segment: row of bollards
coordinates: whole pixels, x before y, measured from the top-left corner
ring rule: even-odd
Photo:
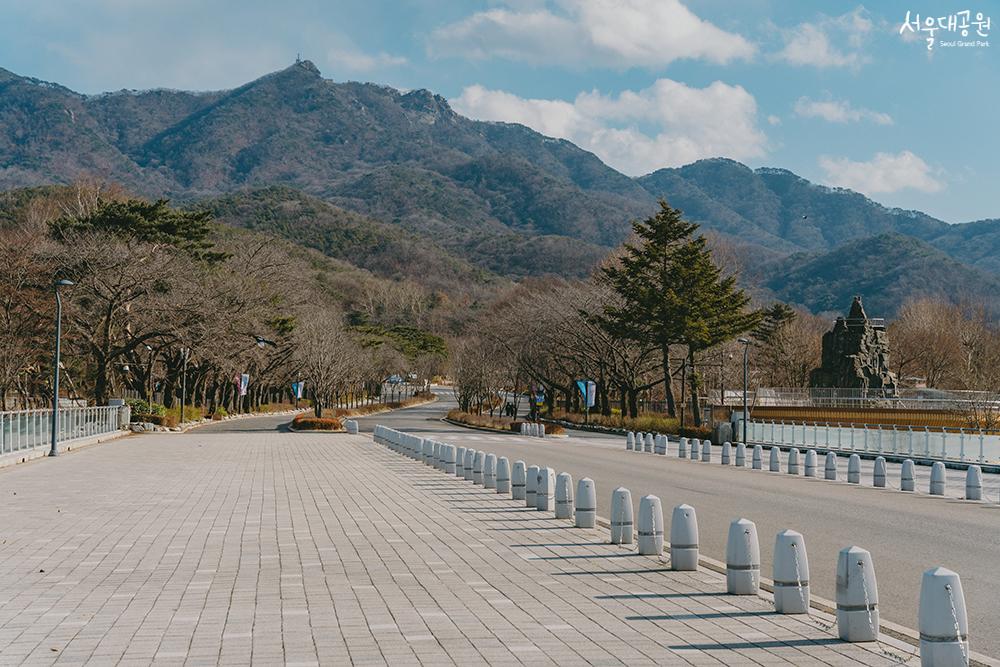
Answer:
[[[535,437],[545,438],[545,424],[533,422],[524,422],[520,424],[520,434]]]
[[[638,433],[626,432],[626,450],[650,452],[666,456],[670,446],[669,438],[664,434]],[[680,437],[677,443],[677,457],[712,462],[712,446],[709,440],[702,441]],[[966,472],[965,489],[965,500],[983,500],[983,474],[980,465],[969,465]],[[732,443],[726,441],[721,448],[721,464],[746,467],[747,453],[745,444],[738,442],[734,450]],[[946,488],[945,466],[943,462],[933,462],[928,490],[929,495],[944,495]],[[901,463],[899,489],[903,491],[915,491],[915,465],[913,460],[907,459]],[[872,480],[873,487],[884,488],[888,486],[886,459],[880,456],[875,459]],[[861,457],[852,453],[848,459],[846,482],[850,484],[861,485]],[[824,479],[834,481],[838,480],[838,455],[831,451],[826,453],[823,473]],[[818,471],[817,466],[818,456],[816,450],[810,449],[805,452],[802,468],[806,477],[817,477]],[[788,453],[785,468],[788,474],[799,475],[802,455],[798,448],[791,448]],[[770,447],[768,454],[767,469],[771,472],[781,472],[782,467],[780,447]],[[764,466],[764,448],[758,444],[751,449],[750,467],[756,470],[762,470]]]
[[[596,488],[592,479],[582,478],[574,488],[571,474],[518,461],[511,466],[507,457],[412,436],[380,425],[375,428],[375,442],[440,470],[524,502],[526,507],[555,513],[557,519],[572,520],[577,528],[596,528]],[[969,665],[967,613],[959,575],[940,566],[923,572],[919,610],[920,653],[922,665]],[[877,641],[879,637],[878,592],[872,555],[864,549],[853,545],[839,551],[836,575],[836,618],[839,638],[851,642]],[[665,546],[665,526],[660,498],[653,495],[641,496],[635,518],[630,490],[620,486],[611,493],[610,543],[629,546],[637,540],[638,554],[661,557]],[[808,614],[810,610],[810,573],[804,537],[795,530],[783,530],[775,536],[772,579],[775,612],[783,614]],[[733,595],[758,595],[760,587],[761,557],[756,525],[744,517],[730,523],[726,548],[726,590]],[[670,568],[676,571],[698,571],[699,562],[699,532],[695,508],[684,503],[673,508],[669,532]],[[684,442],[685,450],[704,461],[710,460],[711,450],[696,441]],[[816,452],[806,451],[805,472],[816,474]],[[666,447],[665,436],[649,437],[650,452]],[[760,469],[764,458],[758,445],[752,451],[752,464]],[[740,442],[735,450],[735,461],[746,461],[746,449]],[[723,462],[733,458],[733,447],[728,442],[722,447]],[[646,447],[647,438],[632,436],[632,447]],[[788,464],[798,466],[798,450],[790,452]],[[769,469],[774,469],[774,448],[769,457]],[[876,475],[886,470],[876,465]]]

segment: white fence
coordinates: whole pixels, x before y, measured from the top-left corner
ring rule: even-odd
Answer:
[[[1000,436],[975,429],[954,429],[934,430],[924,427],[861,424],[831,425],[821,423],[770,421],[749,421],[747,439],[754,444],[774,444],[790,447],[816,448],[922,457],[926,458],[987,463],[1000,461]],[[742,421],[737,424],[737,434],[742,434]]]
[[[52,409],[33,410],[6,412],[0,412],[0,454],[5,454],[49,446],[51,441]],[[98,436],[118,431],[120,427],[120,407],[112,406],[100,407],[60,407],[59,412],[59,426],[57,442],[61,443],[83,438]]]

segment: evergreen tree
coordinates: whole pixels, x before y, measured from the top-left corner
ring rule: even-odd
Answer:
[[[659,212],[647,219],[633,223],[635,240],[625,244],[617,261],[602,267],[600,278],[620,296],[620,303],[605,308],[600,324],[616,335],[649,344],[655,344],[661,351],[668,415],[676,416],[670,369],[671,345],[686,345],[691,371],[692,406],[696,425],[702,423],[697,395],[698,377],[694,369],[695,354],[751,329],[759,322],[761,314],[747,310],[749,297],[736,286],[735,277],[724,277],[713,261],[704,238],[696,235],[698,225],[684,220],[680,212],[661,200]]]
[[[698,394],[700,379],[695,366],[696,354],[753,329],[760,323],[762,314],[748,309],[750,298],[743,290],[737,287],[735,276],[724,277],[721,270],[714,262],[704,237],[689,237],[675,252],[674,294],[670,301],[675,304],[675,321],[681,330],[680,342],[687,347],[692,412],[695,425],[701,426],[700,404]]]
[[[603,281],[619,295],[621,301],[605,308],[600,322],[611,334],[656,346],[661,352],[664,383],[668,414],[672,417],[676,416],[676,407],[672,389],[670,366],[670,346],[680,342],[682,330],[675,316],[677,308],[674,289],[675,274],[675,254],[683,243],[693,234],[698,226],[682,219],[680,211],[670,207],[661,199],[660,209],[653,217],[632,223],[635,240],[624,245],[617,261],[601,268]]]

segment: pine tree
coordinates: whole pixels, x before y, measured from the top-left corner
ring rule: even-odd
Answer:
[[[750,298],[736,286],[735,277],[723,277],[720,269],[714,263],[704,238],[696,235],[699,225],[684,220],[680,211],[660,200],[660,209],[653,217],[633,223],[635,240],[624,244],[618,260],[601,268],[601,279],[619,295],[619,304],[605,308],[600,324],[616,335],[649,344],[655,344],[661,350],[668,415],[676,416],[670,369],[671,345],[685,344],[691,369],[692,406],[696,425],[701,423],[697,393],[698,377],[694,369],[695,354],[751,329],[759,322],[761,314],[747,310]]]

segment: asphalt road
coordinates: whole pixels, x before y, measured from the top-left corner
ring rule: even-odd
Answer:
[[[728,525],[734,518],[745,517],[756,522],[761,542],[762,572],[770,577],[774,535],[789,527],[804,534],[809,558],[813,593],[834,600],[837,552],[844,547],[857,544],[873,553],[882,618],[916,629],[921,573],[938,564],[960,573],[966,598],[973,651],[1000,657],[1000,504],[995,504],[998,480],[990,475],[986,484],[995,503],[978,503],[870,487],[870,470],[865,471],[862,486],[685,460],[625,451],[623,439],[571,430],[570,437],[541,439],[464,429],[439,420],[454,404],[450,392],[442,390],[437,403],[360,419],[362,431],[370,431],[379,423],[426,437],[480,449],[529,464],[546,465],[572,474],[575,480],[587,475],[597,485],[599,514],[608,517],[611,492],[617,485],[630,488],[635,505],[643,494],[660,496],[668,522],[670,508],[683,502],[694,506],[698,514],[702,554],[723,561]],[[288,421],[288,416],[223,423],[192,431],[190,435],[218,430],[275,430]],[[950,492],[961,496],[962,473],[949,473]],[[917,489],[926,489],[926,479],[918,479]],[[841,479],[847,466],[841,462]]]

